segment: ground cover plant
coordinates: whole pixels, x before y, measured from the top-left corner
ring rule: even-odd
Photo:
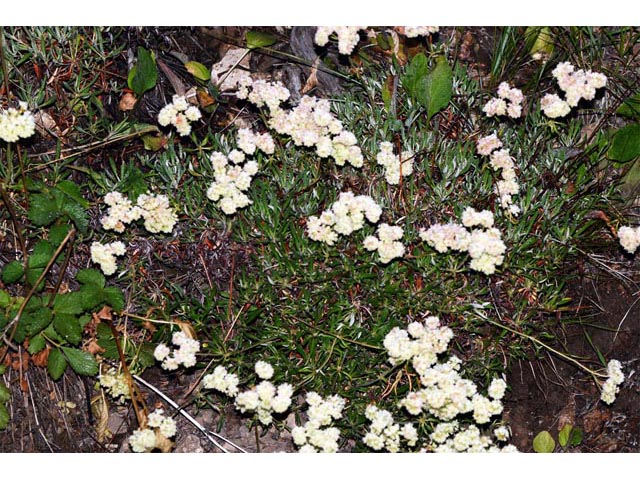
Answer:
[[[3,451],[205,451],[402,452],[628,451],[637,447],[635,353],[640,327],[631,292],[637,292],[640,228],[637,221],[638,162],[638,30],[633,28],[524,28],[364,27],[182,28],[3,28],[1,38],[0,209],[0,437]],[[600,294],[619,284],[622,315],[607,318]],[[541,430],[522,409],[537,398],[546,423]],[[560,409],[546,399],[553,385],[561,385],[571,397]],[[593,278],[596,303],[585,306],[582,285]],[[605,443],[615,428],[618,441]],[[613,421],[623,415],[628,429]]]

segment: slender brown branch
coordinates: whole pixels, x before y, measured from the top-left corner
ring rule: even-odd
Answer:
[[[26,245],[22,233],[22,229],[18,221],[18,218],[14,209],[13,208],[11,201],[7,194],[2,181],[0,181],[0,194],[10,216],[14,229],[15,234],[18,240],[23,257],[24,265],[26,269],[27,256]]]
[[[70,260],[72,248],[74,243],[74,238],[68,243],[66,255],[61,269],[59,273],[58,279],[50,299],[47,306],[50,308],[53,304],[57,294],[59,293],[59,289]]]

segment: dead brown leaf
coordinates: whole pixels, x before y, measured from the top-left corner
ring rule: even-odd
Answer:
[[[311,72],[304,85],[302,89],[301,94],[306,94],[318,85],[318,81],[317,76],[318,66],[320,62],[320,57],[316,57],[316,59],[313,64],[311,68]]]
[[[50,354],[51,349],[48,345],[46,348],[37,353],[32,356],[32,360],[33,364],[39,367],[46,367],[48,362],[49,352]]]
[[[120,111],[128,111],[132,110],[135,106],[137,102],[136,97],[130,92],[125,92],[122,96],[119,102],[119,106],[118,107]]]
[[[109,405],[105,395],[95,395],[91,400],[91,406],[92,412],[97,420],[96,427],[97,440],[101,443],[110,438],[113,433],[108,429],[109,413]]]

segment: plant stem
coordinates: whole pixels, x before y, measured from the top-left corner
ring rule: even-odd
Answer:
[[[23,263],[26,271],[27,259],[27,255],[26,246],[24,238],[22,234],[22,228],[20,227],[16,213],[11,203],[11,200],[8,196],[4,188],[2,180],[0,182],[0,195],[9,213],[20,248],[23,255]]]
[[[7,64],[6,59],[4,53],[4,27],[0,27],[0,65],[3,71],[3,78],[5,89],[5,94],[8,99],[10,96],[10,91],[9,78]]]

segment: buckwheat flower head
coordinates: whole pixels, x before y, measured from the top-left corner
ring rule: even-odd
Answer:
[[[633,255],[640,245],[640,226],[635,228],[626,226],[623,226],[618,229],[618,235],[619,241],[622,247],[629,253]]]
[[[190,122],[196,121],[200,119],[202,115],[198,107],[194,105],[190,105],[184,96],[174,95],[171,103],[162,108],[158,114],[158,123],[163,126],[173,125],[181,136],[186,136],[190,134],[191,130]]]
[[[358,32],[367,28],[364,26],[346,26],[328,27],[318,27],[314,39],[315,43],[320,46],[327,45],[330,34],[337,33],[339,52],[344,55],[350,55],[360,39]]]
[[[365,247],[369,250],[377,250],[380,257],[380,261],[384,264],[388,263],[395,258],[398,258],[403,256],[405,252],[405,246],[399,241],[403,235],[403,229],[398,226],[392,226],[384,223],[379,226],[377,232],[378,239],[377,243],[374,238],[368,237],[365,240]]]
[[[97,263],[105,275],[112,275],[117,270],[116,260],[116,256],[122,256],[125,252],[125,247],[123,243],[119,241],[103,245],[98,242],[92,242],[90,249],[92,262]]]
[[[404,26],[404,35],[408,38],[414,38],[420,36],[428,36],[439,31],[439,27],[435,26]]]
[[[473,207],[467,207],[463,212],[461,219],[462,223],[465,227],[481,226],[485,228],[489,228],[493,227],[494,220],[492,212],[485,210],[481,212],[476,211]]]
[[[31,111],[29,111],[25,102],[19,102],[19,108],[9,108],[4,111],[0,111],[0,139],[8,143],[12,143],[16,142],[22,138],[27,138],[32,136],[35,132],[35,119]]]
[[[171,233],[178,219],[176,212],[171,207],[167,196],[155,194],[141,194],[137,200],[137,205],[141,211],[141,215],[144,219],[144,225],[146,230],[152,233]]]
[[[255,367],[255,371],[259,378],[266,380],[270,379],[274,375],[274,370],[272,366],[267,362],[261,360],[256,362]]]
[[[379,143],[380,152],[377,154],[376,159],[377,163],[385,168],[385,178],[389,184],[396,185],[400,183],[400,177],[409,176],[413,171],[413,153],[410,151],[405,151],[399,156],[393,153],[393,143],[386,141]]]
[[[110,368],[108,371],[100,374],[99,379],[100,386],[106,390],[110,396],[116,399],[122,400],[130,398],[130,390],[124,373],[118,373],[115,368]]]
[[[427,243],[437,251],[441,253],[445,253],[450,249],[458,251],[466,251],[469,245],[471,238],[469,232],[461,225],[453,223],[443,225],[439,224],[432,225],[428,230],[422,229],[419,233],[421,240]]]
[[[500,116],[505,115],[507,111],[507,104],[504,99],[492,98],[487,102],[483,108],[483,112],[485,113],[487,117]]]
[[[480,138],[477,143],[477,153],[484,156],[489,155],[495,150],[500,148],[504,145],[498,138],[494,132],[493,134]]]
[[[501,400],[505,394],[507,385],[505,381],[496,377],[492,381],[488,389],[488,393],[490,397],[496,400]]]
[[[498,98],[493,98],[488,101],[483,108],[483,112],[489,117],[507,115],[512,118],[518,118],[521,116],[522,108],[521,104],[523,100],[523,96],[522,91],[516,88],[512,88],[507,82],[503,82],[499,85],[498,92]]]
[[[156,447],[156,436],[153,430],[147,429],[136,429],[133,433],[129,438],[129,443],[133,452],[138,453],[150,452],[152,450]]]
[[[546,94],[541,100],[541,108],[546,116],[550,118],[558,118],[563,117],[570,113],[571,108],[567,102],[561,99],[558,95],[554,94]]]
[[[500,426],[493,431],[494,435],[498,441],[504,442],[509,440],[510,434],[509,429],[505,426]]]
[[[617,394],[619,393],[619,385],[623,383],[625,378],[621,364],[618,360],[610,360],[607,366],[607,371],[608,377],[602,387],[601,400],[609,405],[614,402]]]
[[[208,374],[203,377],[203,387],[209,389],[214,389],[223,393],[234,398],[238,393],[238,388],[239,380],[237,375],[229,373],[224,366],[217,366],[211,374]]]

